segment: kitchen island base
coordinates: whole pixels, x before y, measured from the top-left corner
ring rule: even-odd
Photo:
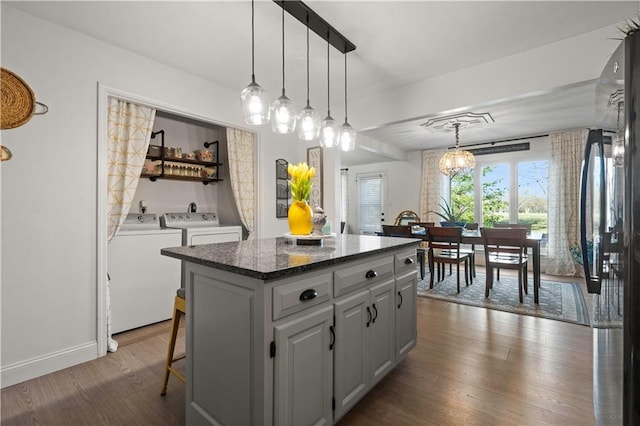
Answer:
[[[302,262],[311,268],[296,268],[273,279],[244,271],[223,270],[196,259],[183,258],[187,274],[187,391],[186,412],[188,425],[212,424],[281,425],[333,424],[358,402],[374,385],[400,362],[416,344],[416,243],[395,245],[395,238],[367,237],[392,241],[392,245],[382,250],[374,250],[366,256],[330,256],[333,261],[319,262],[309,254]],[[211,245],[219,249],[240,242]],[[301,262],[301,258],[289,256],[293,263]]]

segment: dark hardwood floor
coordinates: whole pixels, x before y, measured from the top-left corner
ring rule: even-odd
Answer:
[[[339,422],[339,426],[360,425],[595,425],[592,397],[592,328],[556,321],[419,298],[418,303],[418,345],[400,365],[384,379]],[[118,351],[96,360],[1,390],[1,425],[8,425],[182,425],[185,420],[184,408],[185,386],[174,377],[170,378],[167,396],[161,398],[160,390],[169,330],[169,321],[116,336],[120,346]],[[178,346],[184,347],[184,332]]]

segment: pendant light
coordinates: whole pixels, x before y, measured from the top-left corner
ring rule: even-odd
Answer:
[[[321,120],[319,114],[310,106],[309,97],[309,17],[307,13],[306,19],[307,31],[307,103],[305,108],[301,110],[298,116],[298,135],[301,140],[311,141],[318,137],[319,129]]]
[[[255,80],[254,66],[255,58],[254,27],[254,0],[251,3],[252,47],[252,81],[241,93],[241,101],[245,123],[257,125],[268,123],[270,116],[269,100],[266,92]]]
[[[277,133],[284,134],[292,134],[295,129],[297,114],[296,109],[293,103],[285,94],[285,49],[284,26],[284,15],[285,9],[282,7],[282,96],[275,100],[271,106],[271,112],[273,117],[272,124],[272,130]]]
[[[327,117],[322,122],[320,128],[320,147],[331,148],[337,146],[339,142],[338,137],[338,126],[335,120],[331,117],[330,110],[330,45],[329,41],[331,35],[327,32],[327,109],[328,107]]]
[[[613,159],[613,163],[615,167],[624,167],[624,159],[625,149],[624,145],[625,141],[625,132],[624,128],[620,130],[620,110],[623,103],[622,101],[619,101],[617,105],[618,109],[617,123],[617,127],[616,132],[612,140],[612,151],[611,155]]]
[[[440,158],[439,167],[441,173],[448,176],[452,176],[461,173],[465,173],[474,168],[475,166],[475,158],[471,152],[459,149],[459,131],[460,123],[453,123],[455,130],[455,135],[456,141],[454,150],[447,152]]]
[[[347,55],[346,51],[344,55],[345,61],[345,82],[344,86],[345,90],[345,120],[344,124],[340,127],[339,140],[340,146],[342,151],[353,151],[355,148],[356,137],[357,133],[351,126],[348,122],[347,113]]]

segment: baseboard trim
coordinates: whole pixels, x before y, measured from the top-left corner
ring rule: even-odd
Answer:
[[[92,360],[97,358],[97,341],[91,342],[41,356],[2,367],[0,370],[0,389],[54,372],[65,368]]]

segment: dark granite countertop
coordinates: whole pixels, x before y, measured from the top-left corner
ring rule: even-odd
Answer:
[[[328,238],[323,241],[323,246],[303,246],[292,244],[285,237],[223,243],[176,247],[161,249],[161,254],[167,256],[266,281],[306,272],[403,248],[417,247],[421,240],[410,238],[401,238],[344,234],[333,238]]]

